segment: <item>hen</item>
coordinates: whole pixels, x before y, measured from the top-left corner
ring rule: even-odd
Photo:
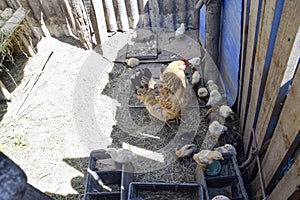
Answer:
[[[136,87],[136,93],[139,100],[143,102],[146,108],[151,115],[162,121],[167,121],[173,119],[178,119],[181,115],[182,111],[186,108],[189,103],[192,96],[192,89],[188,82],[184,70],[188,67],[188,62],[185,60],[178,60],[170,63],[167,68],[161,71],[161,75],[160,80],[152,81],[154,79],[150,76],[148,71],[148,77],[142,77],[142,86]],[[145,79],[149,82],[143,81]]]

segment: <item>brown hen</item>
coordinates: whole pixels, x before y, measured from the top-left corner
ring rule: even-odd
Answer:
[[[180,118],[181,114],[188,105],[190,101],[192,94],[192,90],[191,86],[187,82],[184,70],[188,67],[188,62],[181,60],[171,62],[166,69],[162,70],[160,80],[157,80],[153,86],[149,87],[149,82],[148,84],[142,83],[142,86],[136,88],[136,93],[139,100],[143,102],[146,108],[151,115],[162,121],[167,121],[173,119]],[[152,77],[148,77],[149,80]]]

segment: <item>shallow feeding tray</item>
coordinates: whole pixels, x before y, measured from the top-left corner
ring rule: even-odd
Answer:
[[[244,184],[237,162],[235,155],[229,154],[223,154],[224,160],[219,161],[221,168],[219,174],[214,176],[210,176],[205,172],[198,166],[196,169],[196,178],[197,182],[203,185],[205,189],[205,193],[206,199],[211,199],[218,195],[224,195],[232,200],[248,200],[248,196]]]
[[[112,189],[111,192],[102,188],[96,180],[92,176],[90,173],[87,173],[84,200],[126,200],[127,198],[129,184],[133,179],[133,167],[130,163],[128,164],[121,164],[114,162],[111,158],[109,154],[107,154],[105,150],[99,149],[101,150],[96,150],[91,152],[90,157],[89,166],[88,166],[91,170],[96,172],[105,185],[106,185]]]
[[[155,200],[164,199],[168,199],[177,200],[181,199],[188,200],[204,200],[203,186],[200,184],[187,184],[167,183],[145,182],[132,182],[129,187],[128,200],[145,199],[157,199]]]

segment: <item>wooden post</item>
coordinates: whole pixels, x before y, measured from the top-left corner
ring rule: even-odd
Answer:
[[[116,12],[116,16],[118,28],[119,30],[124,31],[128,30],[129,28],[127,13],[126,9],[125,0],[115,0],[114,3],[114,7]]]
[[[254,54],[255,56],[256,38],[256,34],[258,26],[257,25],[258,21],[259,5],[259,1],[251,1],[250,6],[249,20],[249,24],[247,42],[244,71],[244,80],[242,90],[239,92],[242,92],[241,106],[240,115],[240,119],[241,123],[240,132],[244,134],[243,139],[244,143],[244,149],[246,154],[246,156],[248,151],[245,147],[248,147],[250,139],[250,132],[245,135],[244,131],[244,127],[246,119],[246,117],[248,109],[248,102],[250,86],[251,72],[252,67],[253,69],[253,64],[252,62]]]
[[[127,6],[129,13],[129,24],[130,28],[135,29],[137,25],[139,20],[139,17],[138,4],[137,0],[128,0],[127,2],[128,8]]]
[[[139,17],[140,21],[139,22],[138,27],[149,27],[150,25],[150,21],[148,11],[148,4],[149,4],[148,0],[138,0],[138,6],[140,15]]]
[[[209,54],[216,65],[218,66],[219,48],[219,40],[220,26],[221,6],[221,1],[219,0],[207,0],[206,3],[206,43],[206,49]]]
[[[243,0],[243,14],[242,33],[241,52],[239,79],[238,97],[237,114],[240,115],[241,111],[241,104],[243,96],[242,95],[243,93],[242,89],[244,84],[244,75],[246,68],[245,70],[246,55],[247,43],[248,33],[249,21],[250,3],[252,1],[248,0]]]
[[[96,42],[105,42],[108,38],[107,30],[106,27],[106,23],[105,19],[103,6],[102,1],[103,0],[92,0],[92,6],[95,12],[96,17],[97,27],[98,31],[95,31],[96,34],[98,34],[98,36],[100,39],[101,40]]]
[[[115,15],[115,11],[113,5],[113,1],[111,0],[103,0],[103,5],[105,12],[106,22],[108,31],[116,31],[118,27],[117,26],[116,18]]]

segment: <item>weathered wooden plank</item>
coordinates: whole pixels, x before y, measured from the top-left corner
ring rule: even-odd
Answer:
[[[114,6],[114,8],[116,13],[116,17],[117,21],[118,29],[122,31],[125,31],[129,29],[129,25],[128,20],[126,7],[125,2],[125,0],[115,0],[114,2],[113,0]]]
[[[258,148],[262,146],[264,140],[265,134],[267,130],[276,101],[278,95],[280,90],[282,81],[286,70],[288,65],[288,62],[296,37],[300,22],[300,19],[294,17],[291,12],[294,14],[300,12],[300,6],[297,6],[296,1],[289,1],[289,4],[295,3],[292,5],[296,8],[293,10],[287,10],[288,5],[285,5],[286,7],[282,14],[281,23],[279,28],[277,37],[276,46],[274,49],[273,56],[270,67],[263,97],[262,102],[261,108],[259,114],[256,130],[257,134]]]
[[[106,22],[108,31],[116,31],[117,29],[117,24],[115,15],[115,11],[113,6],[113,2],[110,0],[103,0],[103,6],[105,14]]]
[[[99,35],[95,38],[99,38],[101,40],[96,43],[105,42],[108,38],[108,36],[106,27],[106,23],[105,19],[103,6],[102,1],[92,0],[92,7],[94,10],[96,18],[97,29],[98,30],[94,33]]]
[[[248,0],[243,0],[243,7],[242,26],[242,32],[241,51],[240,62],[239,83],[238,93],[237,114],[240,115],[241,109],[241,102],[243,97],[242,94],[243,94],[242,90],[244,83],[245,64],[246,56],[247,43],[248,33],[249,20],[250,2],[252,1]]]
[[[139,20],[138,27],[142,28],[143,27],[149,27],[150,25],[150,21],[148,11],[148,4],[149,4],[147,0],[138,0],[139,16]]]
[[[300,138],[300,118],[299,114],[300,110],[300,69],[298,63],[298,68],[294,78],[292,86],[284,105],[278,122],[272,138],[268,149],[262,163],[263,175],[265,181],[266,189],[270,190],[282,169],[285,164],[285,162],[298,147]],[[287,1],[285,5],[285,10],[290,12],[284,13],[287,15],[294,16],[294,12],[297,6],[296,4],[296,0],[291,0],[287,5]],[[282,42],[282,40],[287,40],[285,31],[289,31],[289,29],[283,29],[279,33],[277,42]],[[292,19],[289,23],[283,19],[282,24],[282,28],[286,26],[283,25],[291,23]],[[258,182],[258,177],[255,178],[254,184]],[[275,62],[275,58],[273,64],[277,64]]]
[[[150,19],[151,29],[153,31],[157,31],[160,27],[160,19],[159,15],[160,11],[159,10],[159,6],[157,0],[151,0],[153,1],[148,1],[149,15]]]
[[[10,37],[19,26],[26,16],[29,11],[25,10],[25,9],[21,7],[14,12],[14,13],[6,22],[0,29],[0,34],[3,34],[4,36],[4,40],[2,41],[2,45],[5,45],[7,41],[8,41]]]
[[[299,187],[300,181],[300,155],[298,155],[294,163],[287,173],[277,185],[274,189],[270,195],[268,199],[271,200],[285,199],[289,199],[297,193],[298,193],[298,198],[300,195]]]
[[[127,0],[126,3],[127,3],[128,15],[129,23],[129,27],[132,29],[136,28],[137,24],[138,24],[139,18],[138,4],[137,0]]]
[[[254,62],[253,81],[247,116],[244,132],[244,144],[245,150],[248,150],[249,146],[245,139],[250,138],[252,128],[253,128],[257,110],[259,105],[258,101],[260,93],[260,89],[265,82],[264,77],[265,79],[265,70],[270,66],[266,66],[266,60],[268,48],[270,44],[270,35],[273,24],[273,21],[276,4],[276,0],[271,0],[269,1],[263,1],[262,4],[260,26],[258,34],[257,48]],[[258,134],[261,134],[259,133],[255,132]]]
[[[244,80],[242,90],[239,92],[242,92],[242,98],[240,114],[241,126],[241,132],[243,132],[244,128],[244,124],[245,124],[248,105],[248,90],[251,89],[250,86],[250,76],[253,63],[252,61],[255,54],[256,40],[255,38],[257,26],[257,19],[259,7],[259,1],[251,1],[250,7],[249,20],[248,36],[247,41],[247,45],[244,70]],[[244,134],[244,145],[245,143],[248,147],[250,137],[250,133],[246,133],[248,134]]]

